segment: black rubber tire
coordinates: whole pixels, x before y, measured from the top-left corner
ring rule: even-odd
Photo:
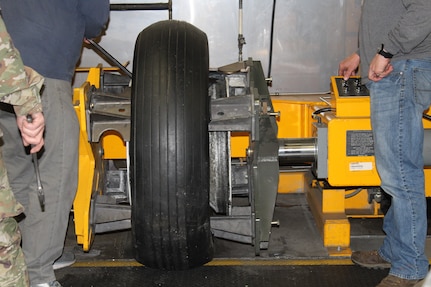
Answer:
[[[181,21],[168,20],[155,23],[142,31],[137,38],[134,54],[132,89],[131,137],[130,144],[132,204],[132,231],[137,261],[151,268],[170,270],[184,270],[203,265],[213,259],[213,244],[210,226],[209,191],[209,137],[208,133],[209,109],[208,85],[209,79],[209,62],[208,41],[205,33],[188,23]]]

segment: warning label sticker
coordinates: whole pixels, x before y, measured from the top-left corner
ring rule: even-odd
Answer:
[[[372,131],[368,130],[351,130],[346,132],[346,156],[373,156],[374,154],[373,138]]]

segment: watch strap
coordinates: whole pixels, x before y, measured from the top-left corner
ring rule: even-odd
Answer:
[[[377,52],[378,54],[383,56],[385,58],[391,59],[393,56],[394,55],[390,53],[385,50],[384,49],[384,44],[381,44],[381,48],[377,50],[379,51]]]

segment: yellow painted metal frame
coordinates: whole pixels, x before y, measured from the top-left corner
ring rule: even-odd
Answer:
[[[75,231],[77,239],[77,243],[81,245],[84,251],[89,251],[94,238],[94,232],[91,220],[91,201],[93,193],[97,191],[97,184],[99,181],[99,172],[95,170],[97,158],[94,157],[98,147],[93,147],[88,140],[85,102],[87,102],[87,93],[92,86],[99,89],[101,74],[104,71],[118,71],[118,69],[109,68],[104,68],[100,65],[92,68],[81,68],[78,72],[88,72],[87,79],[80,87],[74,89],[74,94],[73,101],[80,125],[79,154],[79,172],[77,193],[73,204]],[[126,144],[119,133],[114,131],[106,131],[101,138],[101,147],[103,151],[103,155],[96,156],[102,156],[104,160],[111,159],[126,159]]]
[[[336,117],[328,121],[328,158],[327,162],[328,170],[328,182],[333,186],[380,186],[380,181],[375,164],[374,156],[346,156],[347,131],[371,131],[371,124],[369,118],[340,118]]]
[[[327,181],[330,187],[323,181],[316,180],[312,177],[306,178],[305,190],[310,207],[322,236],[324,245],[328,250],[330,256],[344,256],[350,254],[350,224],[348,218],[358,217],[367,218],[384,217],[377,202],[369,202],[366,187],[379,186],[380,182],[373,156],[360,156],[350,157],[346,155],[346,134],[347,130],[362,131],[371,131],[369,97],[364,96],[342,97],[341,98],[335,89],[331,95],[330,106],[336,109],[335,113],[329,113],[321,117],[328,127],[328,176]],[[425,195],[430,197],[431,193],[430,169],[425,168]],[[352,187],[352,189],[361,187],[365,188],[352,198],[346,198],[346,188]],[[424,128],[430,128],[431,124],[429,121],[424,121]],[[336,86],[335,79],[340,77],[331,77],[332,86]],[[352,169],[353,164],[356,168]]]
[[[278,138],[307,138],[312,137],[313,133],[312,124],[314,121],[311,116],[312,112],[311,107],[324,104],[323,99],[325,95],[280,95],[276,96],[272,96],[271,100],[275,111],[280,112],[280,116],[277,118],[278,132]],[[278,193],[302,193],[304,190],[304,186],[305,180],[303,172],[281,172],[279,178]]]
[[[311,177],[306,178],[307,185],[305,190],[310,207],[323,239],[323,244],[327,249],[330,256],[350,256],[350,226],[349,217],[382,217],[378,202],[369,202],[366,186],[380,186],[380,181],[373,156],[347,156],[347,131],[371,131],[369,96],[340,97],[337,90],[333,90],[329,101],[330,105],[336,111],[323,113],[320,119],[327,124],[328,138],[327,149],[327,164],[328,174],[327,179],[320,181]],[[350,198],[346,198],[347,190],[350,186],[353,193],[358,188],[364,187],[358,194]],[[331,77],[332,87],[336,87],[335,77]],[[317,109],[321,107],[313,107]]]
[[[322,117],[328,126],[328,182],[333,186],[380,186],[380,181],[375,164],[374,156],[346,156],[347,140],[346,135],[347,131],[371,131],[370,112],[370,101],[369,96],[360,96],[340,97],[338,90],[334,88],[331,97],[331,107],[335,108],[335,117],[330,114],[326,117]],[[332,87],[337,87],[336,80],[343,78],[333,76],[331,80]]]
[[[275,112],[280,110],[280,117],[277,118],[279,138],[306,138],[314,136],[312,114],[317,106],[327,106],[327,102],[335,106],[337,111],[335,116],[325,119],[328,126],[328,181],[332,187],[328,188],[323,182],[310,177],[309,173],[303,172],[281,173],[279,181],[279,193],[306,192],[309,204],[323,239],[323,243],[328,249],[329,254],[335,256],[345,256],[350,254],[350,228],[349,217],[381,217],[378,203],[369,203],[367,190],[365,189],[352,198],[346,198],[345,186],[379,186],[379,179],[375,169],[373,157],[357,157],[353,159],[346,158],[345,151],[346,130],[370,130],[369,109],[369,97],[359,97],[348,99],[341,98],[335,93],[331,94],[275,96],[271,97]],[[74,89],[74,105],[80,124],[79,171],[79,178],[77,195],[74,202],[75,230],[78,244],[82,245],[84,251],[89,251],[94,236],[90,220],[90,202],[98,174],[95,170],[96,161],[93,149],[87,138],[86,115],[85,107],[86,95],[92,85],[98,88],[103,67],[99,66],[94,68],[89,68],[87,80],[82,86]],[[105,133],[101,139],[104,159],[126,159],[126,147],[121,135],[112,131]],[[249,142],[248,134],[240,133],[232,133],[231,142],[232,157],[244,158]],[[353,161],[372,163],[372,170],[351,171],[349,167]],[[425,169],[426,183],[426,193],[429,197],[431,190],[430,169]],[[429,127],[431,123],[426,122],[424,126]]]
[[[86,113],[85,106],[87,93],[93,84],[97,89],[100,84],[100,80],[101,66],[89,69],[88,74],[87,81],[82,84],[81,87],[74,89],[73,102],[80,126],[79,151],[79,161],[78,184],[77,193],[73,205],[75,230],[77,241],[77,243],[82,245],[84,251],[89,251],[94,237],[93,229],[91,228],[90,215],[90,205],[93,189],[93,185],[95,174],[95,160],[92,148],[88,140],[86,118]]]
[[[350,223],[345,213],[345,194],[344,190],[336,189],[326,189],[318,185],[322,184],[314,179],[309,178],[311,185],[307,188],[306,193],[308,202],[318,228],[322,236],[324,246],[328,249],[329,256],[347,256],[351,254],[350,245]]]

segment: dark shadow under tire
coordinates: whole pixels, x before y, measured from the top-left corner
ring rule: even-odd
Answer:
[[[203,265],[213,258],[213,245],[209,219],[209,146],[208,133],[209,111],[208,83],[209,67],[208,43],[206,34],[190,24],[180,21],[167,20],[153,24],[140,33],[136,42],[134,56],[132,90],[132,118],[130,146],[132,203],[132,232],[137,261],[151,268],[171,270],[183,270]]]

